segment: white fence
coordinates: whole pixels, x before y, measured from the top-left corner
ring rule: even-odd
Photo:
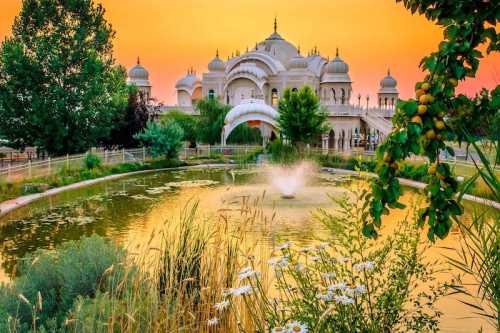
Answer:
[[[39,161],[29,161],[23,164],[14,164],[0,169],[0,180],[11,182],[50,176],[61,172],[64,170],[74,170],[82,168],[86,154],[80,154],[78,155],[71,155]],[[147,148],[113,150],[91,149],[92,154],[97,155],[101,160],[101,165],[113,165],[125,163],[141,163],[153,159]],[[230,156],[237,155],[242,155],[254,152],[259,146],[215,146],[203,145],[196,148],[184,148],[179,155],[180,159],[211,157],[218,155]]]

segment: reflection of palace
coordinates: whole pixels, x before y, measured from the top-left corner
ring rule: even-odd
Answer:
[[[224,61],[219,56],[218,51],[215,57],[208,65],[208,72],[203,74],[201,80],[192,69],[176,83],[177,97],[177,106],[164,109],[178,108],[189,114],[197,114],[193,106],[197,100],[206,97],[215,98],[233,107],[227,118],[222,139],[222,144],[235,127],[244,122],[260,128],[264,138],[267,140],[276,134],[276,109],[280,96],[286,88],[298,89],[305,85],[311,86],[319,96],[321,103],[328,112],[332,130],[317,141],[325,148],[343,151],[362,146],[371,149],[385,136],[389,133],[392,127],[390,120],[394,112],[394,106],[398,97],[397,82],[389,73],[380,83],[377,108],[368,108],[368,97],[362,99],[361,95],[354,96],[348,65],[340,58],[338,50],[334,59],[330,61],[321,56],[317,50],[312,50],[306,58],[300,54],[300,50],[280,36],[277,31],[277,25],[275,20],[274,32],[265,40],[255,45],[254,49],[241,54],[236,54]],[[129,71],[129,82],[134,83],[149,95],[151,88],[146,70],[139,64]]]

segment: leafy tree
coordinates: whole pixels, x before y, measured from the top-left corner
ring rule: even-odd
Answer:
[[[104,138],[101,143],[105,146],[110,147],[128,148],[137,147],[139,144],[138,140],[133,136],[142,131],[147,125],[149,118],[148,108],[146,104],[145,96],[133,85],[128,87],[128,104],[122,111],[115,114],[113,122],[114,126],[111,131],[109,136]]]
[[[196,105],[196,107],[200,114],[196,132],[196,136],[199,141],[213,145],[220,143],[222,129],[224,125],[224,121],[226,114],[230,111],[230,106],[221,103],[215,99],[206,98],[199,101]]]
[[[177,158],[179,152],[183,145],[183,138],[184,134],[182,129],[176,122],[170,121],[165,123],[149,122],[146,129],[142,132],[134,136],[145,145],[150,147],[151,152],[154,157],[164,156],[168,159]]]
[[[22,148],[33,145],[45,150],[54,155],[84,151],[109,134],[115,112],[124,108],[127,100],[126,73],[124,69],[116,66],[112,53],[112,40],[115,34],[111,26],[104,18],[104,8],[90,0],[23,0],[20,14],[15,18],[11,36],[2,43],[0,57],[0,131],[13,147]]]
[[[281,133],[285,137],[294,145],[300,147],[301,145],[313,143],[318,136],[327,131],[327,115],[320,106],[319,99],[309,86],[305,86],[296,92],[289,89],[285,90],[283,97],[279,102],[278,108],[279,114],[279,119],[278,121]]]
[[[248,126],[246,123],[245,123],[238,126],[232,131],[227,140],[227,143],[232,144],[261,144],[263,141],[260,131],[258,128]]]
[[[429,224],[428,238],[433,240],[437,237],[444,238],[448,235],[453,219],[462,214],[463,210],[455,197],[458,189],[458,183],[449,165],[440,160],[440,152],[445,151],[454,156],[454,149],[447,143],[455,141],[473,144],[478,140],[486,137],[498,141],[498,121],[500,106],[500,86],[489,92],[484,90],[473,99],[463,95],[456,95],[455,90],[460,80],[475,76],[484,50],[488,53],[500,50],[500,35],[495,28],[500,17],[500,2],[494,1],[406,0],[402,0],[404,6],[413,13],[423,14],[444,29],[444,40],[439,44],[439,49],[423,59],[420,65],[427,73],[423,82],[417,83],[415,87],[415,99],[398,102],[396,114],[393,119],[395,129],[379,147],[377,153],[379,163],[377,170],[379,177],[372,182],[371,213],[373,220],[366,223],[363,231],[366,236],[377,237],[377,230],[381,225],[381,215],[390,213],[388,208],[401,208],[405,207],[399,201],[401,190],[397,178],[399,166],[398,161],[406,159],[412,154],[426,156],[431,163],[428,172],[432,177],[426,189],[428,205],[420,213],[420,225]]]
[[[161,120],[160,118],[161,123],[166,123],[172,121],[176,122],[183,130],[184,134],[183,139],[184,141],[188,141],[190,143],[189,147],[193,148],[196,146],[197,124],[197,119],[193,116],[185,113],[179,110],[172,110],[165,114],[161,115]]]

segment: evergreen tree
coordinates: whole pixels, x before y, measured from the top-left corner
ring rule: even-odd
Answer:
[[[289,140],[293,146],[300,146],[313,143],[320,135],[326,132],[328,128],[326,112],[321,108],[319,99],[309,86],[305,86],[296,92],[286,89],[283,96],[278,105],[279,117],[278,123],[280,128],[281,134]]]
[[[230,111],[230,107],[222,104],[214,99],[206,98],[199,101],[196,105],[196,107],[200,114],[196,132],[197,132],[197,137],[199,141],[213,145],[215,144],[219,144],[221,140],[221,134],[224,123],[225,116]]]
[[[0,131],[12,147],[21,149],[27,146],[36,146],[54,155],[84,151],[97,143],[99,139],[109,134],[116,111],[124,108],[127,101],[126,73],[123,68],[115,66],[115,61],[112,54],[112,40],[115,34],[110,24],[105,20],[103,6],[95,4],[93,0],[23,0],[20,14],[15,19],[12,30],[12,36],[3,41],[0,52]]]

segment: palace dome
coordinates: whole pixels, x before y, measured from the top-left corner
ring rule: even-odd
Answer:
[[[274,28],[274,32],[267,38],[263,42],[259,43],[259,50],[267,52],[274,57],[280,61],[283,65],[287,66],[292,58],[296,56],[299,50],[292,44],[284,39],[277,31],[277,23],[275,20]]]
[[[346,63],[340,58],[337,49],[336,57],[325,65],[325,68],[321,83],[350,83],[352,82],[348,73],[349,71],[349,67],[347,63]]]
[[[221,72],[225,71],[225,64],[219,57],[218,51],[217,50],[216,56],[208,65],[208,67],[209,71],[214,72]]]
[[[390,71],[389,69],[387,75],[387,76],[380,81],[380,87],[383,88],[396,88],[397,84],[397,81],[391,76]]]
[[[149,80],[149,72],[140,64],[140,60],[138,57],[137,62],[137,64],[129,70],[128,75],[128,80],[129,82],[137,85],[138,86],[148,86],[150,85]]]
[[[189,71],[187,75],[178,81],[177,80],[176,87],[177,89],[182,88],[194,89],[195,85],[196,85],[201,83],[199,79],[196,76],[193,71]]]
[[[290,60],[289,67],[291,69],[305,69],[309,66],[308,65],[307,59],[300,55],[300,53],[297,54],[297,55]]]

